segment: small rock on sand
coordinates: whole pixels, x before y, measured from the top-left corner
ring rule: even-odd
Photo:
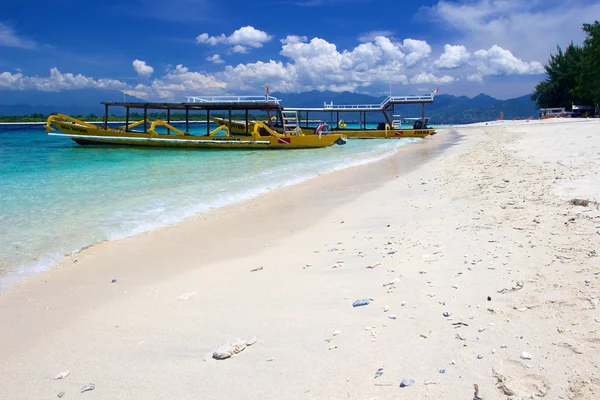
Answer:
[[[248,343],[240,339],[235,339],[230,342],[222,345],[216,349],[213,353],[213,358],[221,360],[221,359],[225,359],[229,358],[234,355],[239,353],[245,349]]]
[[[531,360],[532,358],[532,356],[528,353],[524,351],[521,355],[521,359],[526,360]]]
[[[357,300],[353,303],[353,307],[357,307],[364,306],[370,304],[370,299],[359,299],[361,300]]]
[[[414,380],[412,379],[403,379],[400,384],[400,387],[404,387],[411,386],[413,383],[414,385]]]

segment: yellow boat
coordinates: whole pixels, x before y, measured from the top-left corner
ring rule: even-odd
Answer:
[[[227,126],[232,134],[246,135],[246,125],[244,121],[240,121],[232,120],[230,123],[227,119],[218,117],[211,117],[210,121],[217,124]],[[314,135],[314,128],[299,128],[304,135]],[[248,121],[248,132],[251,132],[258,121]],[[283,132],[282,126],[271,126],[270,128],[278,132]]]
[[[261,100],[243,98],[237,96],[235,100],[214,97],[209,101],[180,103],[104,103],[106,112],[103,126],[94,125],[62,114],[50,116],[45,126],[47,135],[67,137],[82,145],[94,144],[136,146],[167,147],[215,148],[226,149],[300,149],[319,148],[346,143],[342,134],[315,135],[304,135],[298,127],[287,126],[284,132],[278,132],[261,122],[255,122],[252,129],[241,133],[232,132],[227,125],[222,124],[210,132],[207,125],[207,131],[205,135],[189,134],[189,110],[205,110],[207,114],[207,121],[211,121],[210,110],[236,109],[273,110],[281,112],[282,108],[276,99],[261,97]],[[171,110],[186,110],[186,131],[174,127],[171,123],[158,120],[150,123],[147,118],[147,109],[167,110],[169,116]],[[126,125],[119,128],[108,127],[108,106],[124,106],[127,110]],[[131,108],[135,109],[144,108],[144,119],[129,125],[129,112]],[[160,133],[155,130],[161,125],[167,129],[166,133]],[[143,130],[133,130],[139,126],[143,126]]]
[[[422,124],[421,120],[417,120],[411,129],[406,129],[401,127],[401,121],[393,121],[392,125],[380,123],[377,129],[335,129],[334,131],[338,133],[342,133],[349,138],[367,139],[376,138],[390,139],[397,138],[423,138],[436,134],[436,129],[428,128],[426,124],[425,124],[424,128],[421,128]],[[345,125],[343,121],[340,121],[341,125]]]
[[[349,138],[371,139],[378,138],[384,139],[416,137],[421,138],[436,134],[436,130],[427,127],[425,115],[425,104],[434,102],[435,96],[439,88],[427,95],[407,96],[389,96],[379,104],[339,105],[327,102],[321,107],[286,108],[286,110],[297,113],[302,116],[299,121],[308,126],[309,112],[328,115],[328,121],[338,121],[331,130],[336,133],[341,133]],[[421,105],[421,118],[413,118],[414,124],[412,129],[403,129],[400,116],[395,114],[395,106],[410,104]],[[377,129],[365,128],[361,129],[349,128],[339,116],[344,113],[358,114],[361,127],[367,127],[367,114],[380,114],[385,122],[379,123]],[[302,127],[303,131],[307,135],[307,128]]]
[[[428,136],[435,135],[436,131],[433,129],[416,130],[412,129],[391,129],[387,130],[336,130],[349,138],[358,139],[382,139],[415,138],[424,138]]]
[[[422,138],[436,134],[436,130],[431,128],[421,129],[405,129],[398,127],[394,124],[394,127],[390,127],[390,125],[386,124],[380,129],[349,129],[341,127],[339,128],[336,127],[325,133],[335,133],[342,134],[348,138],[385,138],[389,139],[394,138]],[[246,129],[245,121],[238,121],[232,120],[230,124],[227,119],[216,117],[210,117],[211,122],[227,126],[231,132],[236,134],[245,135]],[[301,130],[304,135],[314,135],[317,128],[301,127]],[[256,121],[249,121],[248,130],[253,131]],[[281,133],[282,126],[276,126],[272,129]],[[342,119],[337,126],[346,126]]]

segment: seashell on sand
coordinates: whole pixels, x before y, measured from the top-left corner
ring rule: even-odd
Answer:
[[[213,353],[213,358],[221,360],[229,358],[239,353],[245,349],[247,345],[246,342],[238,338],[233,340],[230,342],[222,345],[216,349]]]
[[[71,374],[71,371],[67,370],[67,371],[62,372],[55,376],[54,379],[55,380],[63,379],[67,377]]]

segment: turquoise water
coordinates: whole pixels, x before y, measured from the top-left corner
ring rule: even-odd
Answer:
[[[399,147],[421,139],[373,140],[350,140],[347,145],[314,150],[274,151],[241,150],[221,151],[190,149],[162,149],[80,146],[65,138],[47,136],[41,126],[24,129],[8,125],[0,128],[0,292],[6,289],[12,282],[31,275],[55,263],[65,255],[97,242],[121,238],[177,222],[187,217],[221,206],[253,197],[261,193],[308,179],[322,173],[372,161],[390,155]],[[192,131],[205,132],[206,124],[193,124]]]

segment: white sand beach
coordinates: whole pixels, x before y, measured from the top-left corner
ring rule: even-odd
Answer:
[[[500,399],[600,399],[600,310],[599,252],[600,234],[600,120],[561,120],[502,122],[451,128],[421,142],[402,147],[396,155],[374,163],[339,171],[165,228],[118,241],[101,243],[69,256],[54,267],[18,285],[0,297],[0,399],[52,399],[64,391],[64,398],[107,399]],[[212,351],[235,337],[250,342],[257,341],[232,358],[213,360]],[[575,198],[592,201],[586,206],[569,204]],[[358,299],[372,299],[363,307],[351,306]],[[95,390],[78,393],[90,381]],[[65,370],[71,373],[63,379],[53,379]]]

